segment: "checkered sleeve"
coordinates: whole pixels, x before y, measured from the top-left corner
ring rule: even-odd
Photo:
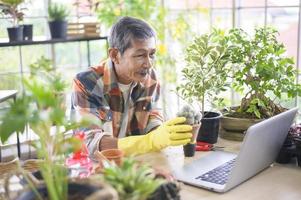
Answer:
[[[94,126],[88,127],[84,127],[76,131],[82,131],[86,134],[85,141],[91,156],[94,152],[99,149],[99,145],[101,138],[105,135],[112,135],[111,131],[105,126],[110,122],[107,122],[107,116],[105,110],[104,102],[102,102],[105,98],[100,98],[101,94],[95,94],[94,89],[99,83],[97,82],[98,80],[91,70],[87,72],[78,74],[73,82],[73,90],[71,99],[72,109],[72,115],[73,119],[77,120],[81,119],[83,115],[91,114],[97,117],[103,122],[103,126],[99,127]]]

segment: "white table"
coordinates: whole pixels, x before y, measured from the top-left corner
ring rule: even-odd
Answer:
[[[182,184],[181,194],[182,200],[234,200],[238,199],[251,200],[301,200],[301,168],[293,165],[281,165],[276,163],[274,166],[267,169],[233,189],[223,194],[216,193],[192,186]],[[211,152],[197,152],[194,158],[184,158],[182,151],[182,148],[173,147],[159,153],[154,153],[138,156],[137,159],[148,163],[162,169],[171,169],[171,167],[180,167],[186,163],[190,162],[197,158],[204,156]],[[241,144],[242,143],[220,139],[217,145],[226,147],[225,150],[233,152],[238,152]]]

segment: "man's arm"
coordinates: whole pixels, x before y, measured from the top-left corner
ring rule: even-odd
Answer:
[[[76,120],[80,119],[84,115],[91,114],[95,116],[104,123],[101,127],[94,127],[96,126],[90,127],[82,128],[78,131],[83,131],[86,135],[85,139],[90,155],[92,155],[97,150],[101,150],[101,145],[100,140],[104,137],[111,137],[112,134],[111,119],[110,113],[104,98],[101,98],[102,94],[96,94],[92,92],[94,87],[97,83],[97,81],[93,76],[92,72],[88,73],[87,72],[77,75],[73,82],[73,89],[71,101],[72,107],[72,117],[75,117]],[[116,141],[111,141],[108,143],[102,144],[107,148],[117,148],[117,139],[113,137]]]

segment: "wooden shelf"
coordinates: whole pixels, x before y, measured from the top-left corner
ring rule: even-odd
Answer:
[[[85,41],[100,40],[107,40],[107,37],[105,36],[103,37],[72,37],[64,39],[58,39],[40,40],[27,41],[9,42],[0,42],[0,47],[4,47],[19,46],[32,45],[49,44],[61,43],[81,41]]]

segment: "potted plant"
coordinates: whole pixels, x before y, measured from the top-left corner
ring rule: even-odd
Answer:
[[[172,182],[168,182],[161,176],[156,174],[155,170],[150,167],[150,166],[136,162],[133,158],[129,157],[124,159],[121,165],[119,166],[109,161],[104,161],[108,163],[102,165],[104,166],[103,172],[104,180],[111,185],[118,191],[119,199],[126,200],[152,200],[179,199],[179,189],[177,185]]]
[[[23,3],[24,0],[1,0],[0,3],[0,9],[3,15],[8,16],[12,23],[12,27],[8,28],[7,28],[9,39],[10,42],[21,41],[23,40],[23,26],[21,26],[20,27],[19,22],[23,20],[24,12],[23,14],[22,9],[19,8],[20,4]]]
[[[265,119],[283,112],[285,108],[281,106],[279,100],[285,98],[290,99],[300,95],[301,89],[300,84],[295,83],[298,72],[294,66],[294,62],[292,58],[287,57],[285,48],[283,44],[277,41],[277,31],[269,27],[255,29],[254,37],[249,35],[241,29],[234,29],[230,30],[227,40],[230,47],[228,48],[231,62],[234,69],[233,82],[233,88],[244,95],[239,106],[225,110],[222,119],[222,132],[220,136],[231,139],[242,140],[244,131],[251,125]]]
[[[1,118],[0,130],[1,134],[0,137],[2,142],[6,141],[10,135],[17,131],[23,133],[27,123],[39,139],[33,142],[33,146],[37,149],[37,157],[43,161],[39,163],[39,169],[43,178],[43,185],[36,185],[36,188],[31,187],[32,191],[28,191],[26,194],[22,194],[18,199],[49,199],[53,200],[64,199],[81,199],[85,198],[85,191],[95,192],[98,188],[94,186],[89,187],[86,183],[82,188],[81,183],[68,180],[68,171],[64,164],[66,154],[73,152],[81,147],[81,141],[74,137],[67,137],[66,133],[71,130],[75,129],[79,127],[88,126],[92,124],[99,125],[99,120],[90,116],[78,122],[67,120],[65,116],[65,110],[62,106],[64,99],[60,98],[57,94],[64,91],[66,85],[61,76],[57,75],[57,79],[46,79],[39,76],[31,77],[28,79],[24,79],[24,83],[26,90],[22,96],[18,97],[15,101],[11,103],[10,107],[7,111]],[[76,190],[78,195],[73,197]],[[29,180],[30,185],[34,185]],[[68,194],[73,194],[71,198]]]
[[[56,3],[52,3],[48,8],[49,22],[49,26],[52,40],[53,39],[62,38],[62,39],[66,38],[67,28],[67,24],[66,17],[67,17],[69,13],[67,9],[64,5]]]
[[[190,125],[192,125],[193,129],[192,130],[192,136],[193,134],[191,141],[187,144],[183,146],[184,151],[184,155],[187,157],[191,157],[194,156],[195,150],[196,140],[197,134],[198,136],[199,129],[201,125],[200,123],[201,119],[201,113],[196,111],[191,106],[187,105],[186,105],[182,107],[182,108],[177,114],[178,117],[185,117],[186,119],[186,123]]]
[[[216,143],[219,129],[220,113],[211,111],[205,112],[205,103],[220,102],[223,100],[217,96],[221,91],[225,91],[225,89],[230,72],[230,66],[227,65],[229,59],[227,42],[222,31],[214,29],[212,33],[203,35],[196,37],[186,51],[186,66],[182,69],[183,81],[176,89],[180,97],[181,97],[191,102],[195,101],[200,104],[202,116],[201,125],[197,141],[201,141],[211,143],[211,144]]]

